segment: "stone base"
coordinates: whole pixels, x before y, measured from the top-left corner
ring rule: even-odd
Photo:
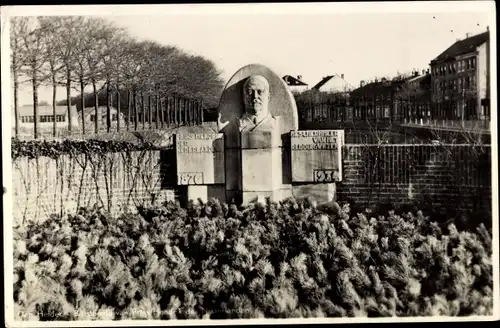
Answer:
[[[203,201],[201,202],[206,202],[208,199],[207,190],[207,186],[205,185],[190,185],[188,186],[187,187],[187,199],[188,201],[192,200],[192,201],[196,202],[199,200]]]
[[[303,184],[294,184],[292,188],[293,190],[293,196],[298,199],[308,197],[310,197],[317,201],[317,203],[323,203],[333,201],[336,199],[336,183],[314,184],[305,183]]]
[[[271,201],[277,202],[293,196],[292,190],[291,186],[283,186],[282,188],[270,191],[244,191],[230,190],[226,191],[226,197],[227,203],[231,203],[234,198],[235,203],[239,205],[246,205],[253,202],[258,202],[265,203],[267,197],[270,197]]]
[[[292,196],[292,191],[290,187],[285,189],[280,189],[272,191],[246,191],[242,193],[242,202],[244,206],[252,202],[256,202],[265,203],[268,196],[272,202],[278,202]]]
[[[221,184],[215,184],[213,185],[191,185],[187,186],[187,201],[191,200],[195,202],[200,200],[204,203],[213,198],[217,199],[222,202],[226,202],[225,195],[225,185]]]
[[[213,198],[225,203],[226,201],[226,194],[225,185],[223,184],[215,184],[213,185],[208,185],[207,188],[207,197],[209,200]]]

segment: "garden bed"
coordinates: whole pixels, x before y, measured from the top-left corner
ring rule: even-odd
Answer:
[[[439,224],[431,221],[419,212],[415,213],[352,213],[347,205],[342,207],[335,203],[318,208],[311,201],[290,199],[280,203],[256,204],[242,209],[212,201],[184,209],[170,202],[160,207],[140,210],[140,214],[111,217],[97,210],[83,210],[77,215],[52,218],[42,223],[31,223],[14,229],[14,288],[15,314],[18,320],[174,319],[235,318],[345,317],[430,316],[439,315],[456,316],[492,314],[493,302],[492,288],[491,233],[482,224],[468,231],[459,231],[453,223]]]

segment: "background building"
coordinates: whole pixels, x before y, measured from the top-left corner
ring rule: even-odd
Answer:
[[[411,76],[404,78],[402,82],[396,88],[394,95],[394,110],[393,110],[395,119],[403,121],[411,121],[415,119],[430,118],[431,114],[431,76],[429,70],[423,70],[421,71],[414,71]]]
[[[295,93],[300,93],[306,91],[308,88],[308,84],[302,81],[302,77],[303,76],[299,75],[296,77],[290,75],[287,75],[283,76],[283,79],[288,86],[291,91]]]
[[[433,110],[433,117],[440,118],[473,120],[476,119],[489,119],[490,115],[490,62],[489,49],[490,45],[489,30],[485,32],[459,40],[430,62]]]
[[[390,80],[386,78],[379,79],[381,80],[376,79],[367,83],[365,81],[361,81],[359,87],[350,92],[350,99],[353,110],[353,116],[354,120],[375,120],[390,119],[392,114],[392,108],[394,101],[394,83]]]
[[[315,85],[312,89],[320,92],[333,93],[350,92],[353,88],[353,86],[347,82],[344,78],[344,74],[336,74],[330,75],[322,78],[322,80]]]
[[[96,120],[95,109],[94,107],[87,107],[83,112],[82,116],[85,120],[85,124],[86,130],[94,131],[95,121]],[[117,124],[119,118],[120,120],[120,126],[122,127],[126,126],[126,122],[125,117],[122,112],[119,114],[116,108],[110,106],[111,120],[111,127],[114,128]],[[98,125],[100,129],[107,129],[107,106],[98,106]]]
[[[19,125],[21,131],[25,130],[30,131],[34,129],[34,110],[33,105],[25,105],[18,107]],[[54,109],[52,105],[38,105],[39,124],[38,127],[42,130],[52,130],[54,123]],[[66,129],[68,126],[68,111],[66,106],[55,106],[55,121],[57,129]],[[75,128],[79,127],[77,109],[74,105],[71,108],[71,126]],[[15,125],[15,116],[13,113],[12,116],[12,129]],[[12,108],[12,113],[15,112]]]

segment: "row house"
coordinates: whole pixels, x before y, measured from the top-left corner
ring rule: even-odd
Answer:
[[[354,116],[354,120],[385,121],[403,121],[410,118],[417,117],[424,117],[430,114],[430,75],[428,71],[422,70],[423,72],[415,71],[408,75],[400,75],[391,79],[384,78],[367,83],[361,80],[360,87],[354,90],[350,94],[351,104],[353,108]]]
[[[405,121],[414,119],[431,118],[431,75],[429,70],[423,70],[421,75],[417,71],[412,76],[405,79],[401,84],[397,86],[395,93],[393,109],[393,116],[394,120]]]
[[[299,109],[300,120],[308,122],[341,121],[352,119],[352,109],[349,105],[349,93],[353,88],[351,84],[346,81],[343,74],[333,74],[325,76],[309,90],[301,95],[296,97],[297,106]]]
[[[490,90],[489,29],[486,32],[459,40],[430,62],[433,114],[434,118],[461,119],[469,120],[474,119],[490,119]]]

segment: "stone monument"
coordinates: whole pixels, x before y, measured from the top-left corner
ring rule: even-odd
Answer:
[[[298,118],[296,106],[293,96],[282,79],[268,68],[257,64],[252,64],[242,68],[234,74],[227,84],[222,94],[219,106],[219,132],[224,133],[225,147],[226,181],[226,196],[228,201],[234,200],[238,203],[247,203],[254,200],[269,197],[274,201],[292,195],[290,170],[285,169],[290,165],[282,165],[289,162],[290,153],[286,147],[286,141],[290,131],[298,129]]]
[[[187,197],[193,200],[200,199],[205,200],[212,197],[218,198],[222,201],[244,204],[254,201],[262,201],[268,197],[273,201],[278,201],[291,196],[300,197],[311,196],[319,202],[330,202],[335,196],[335,183],[342,179],[342,165],[341,158],[344,135],[342,130],[298,131],[298,114],[294,98],[284,81],[267,67],[253,63],[242,68],[233,75],[222,93],[218,109],[219,113],[217,133],[195,134],[176,137],[177,174],[179,186],[187,185]]]

